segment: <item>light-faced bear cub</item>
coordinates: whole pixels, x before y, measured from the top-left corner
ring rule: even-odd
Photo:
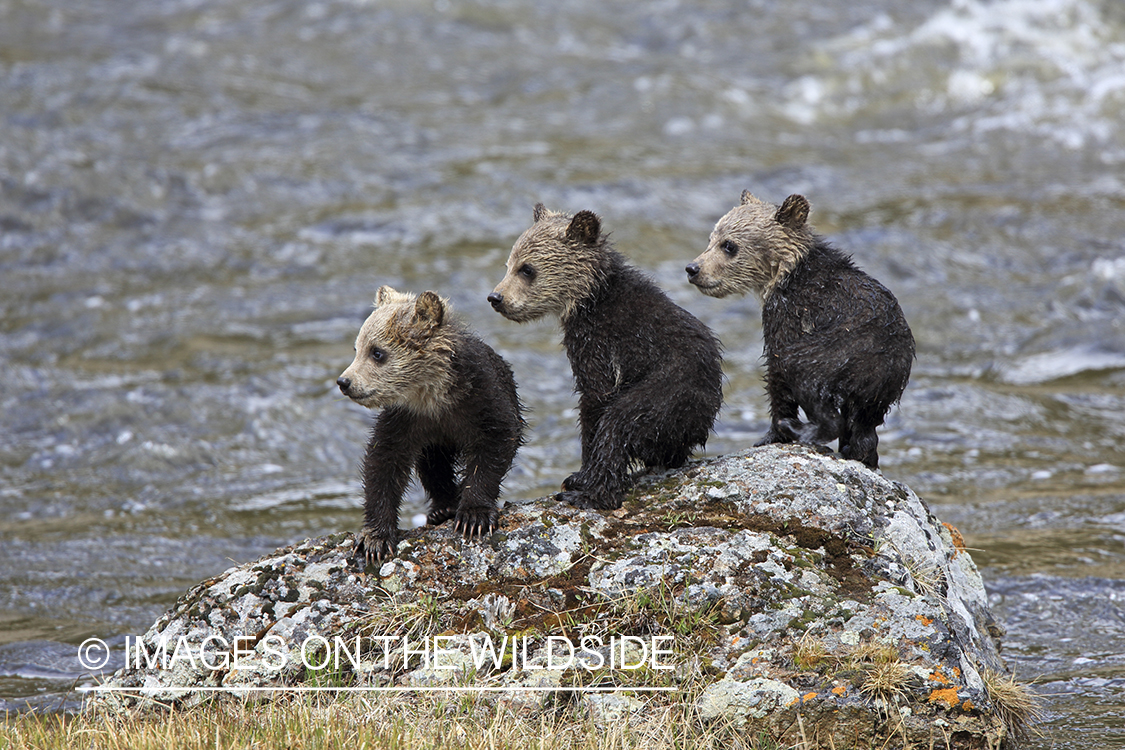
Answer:
[[[524,424],[511,368],[496,352],[451,317],[447,302],[429,290],[416,297],[384,286],[378,290],[374,310],[363,325],[355,342],[355,360],[336,381],[341,391],[358,404],[381,411],[371,434],[363,464],[365,508],[360,544],[368,563],[393,557],[397,547],[399,506],[413,469],[432,502],[426,523],[436,525],[454,517],[456,527],[467,536],[489,534],[497,528],[499,488],[521,443]]]

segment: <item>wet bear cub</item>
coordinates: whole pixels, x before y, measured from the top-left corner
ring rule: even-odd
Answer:
[[[767,388],[770,404],[772,426],[758,445],[799,441],[823,444],[838,438],[839,454],[876,469],[878,463],[876,430],[907,384],[916,348],[911,331],[894,295],[877,281],[854,266],[851,259],[814,234],[807,224],[810,207],[803,195],[790,195],[780,207],[762,201],[745,191],[740,204],[719,220],[712,232],[707,250],[686,267],[689,281],[709,296],[722,297],[732,293],[756,292],[761,301]],[[800,423],[798,409],[803,409],[810,424]]]
[[[524,424],[513,375],[504,359],[450,316],[447,302],[429,290],[416,297],[384,286],[378,290],[374,310],[363,325],[355,341],[355,360],[336,381],[343,394],[367,408],[382,409],[371,434],[363,464],[365,507],[360,543],[368,563],[392,557],[397,549],[399,504],[414,469],[432,504],[426,522],[434,526],[454,517],[456,528],[468,536],[490,533],[497,527],[499,488],[521,443]]]
[[[532,226],[519,237],[510,254],[505,277],[487,298],[495,309],[509,319],[521,323],[549,315],[558,315],[578,394],[582,455],[582,469],[566,478],[558,498],[581,508],[618,509],[630,484],[630,465],[637,461],[647,466],[682,467],[695,446],[704,446],[722,401],[720,345],[706,326],[672,302],[657,286],[613,249],[595,213],[583,210],[573,216],[546,210],[540,203],[535,206]]]

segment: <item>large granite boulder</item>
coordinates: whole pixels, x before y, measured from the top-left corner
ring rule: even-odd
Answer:
[[[784,743],[857,748],[902,743],[926,747],[987,748],[1010,745],[1021,729],[991,686],[1007,671],[999,652],[1000,628],[989,610],[982,580],[955,530],[940,523],[910,489],[820,448],[769,445],[642,478],[622,509],[605,515],[543,500],[505,507],[498,532],[484,539],[465,540],[447,525],[405,532],[397,557],[376,570],[358,565],[350,532],[303,542],[203,582],[183,596],[130,650],[130,665],[114,674],[88,702],[89,710],[127,711],[159,705],[193,706],[219,690],[236,694],[287,685],[480,689],[517,712],[534,712],[560,697],[582,701],[595,722],[627,721],[653,703],[691,702],[702,722],[723,721]]]

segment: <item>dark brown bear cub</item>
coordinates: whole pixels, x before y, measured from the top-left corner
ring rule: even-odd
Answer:
[[[497,527],[499,489],[521,442],[524,423],[511,369],[499,355],[448,315],[447,303],[429,290],[416,297],[382,286],[377,293],[375,309],[363,325],[355,342],[355,360],[336,381],[342,392],[361,405],[382,411],[374,425],[364,460],[365,515],[360,544],[368,563],[392,557],[397,549],[399,504],[414,469],[432,504],[426,523],[436,525],[455,517],[455,527],[468,536],[490,533]]]
[[[647,466],[680,467],[696,446],[704,446],[722,401],[720,345],[706,326],[675,304],[647,277],[627,263],[601,232],[600,219],[590,211],[581,211],[572,218],[536,205],[533,224],[513,245],[504,279],[487,298],[495,309],[513,321],[525,322],[550,314],[559,316],[578,395],[582,453],[582,469],[565,479],[559,498],[581,508],[618,509],[630,482],[630,466],[635,460]]]
[[[915,341],[897,300],[889,290],[853,265],[850,259],[811,231],[807,223],[810,205],[802,195],[790,195],[780,207],[759,200],[746,191],[740,204],[720,219],[711,235],[708,249],[685,268],[691,282],[705,294],[720,298],[734,292],[755,292],[761,300],[767,383],[772,426],[758,445],[799,441],[823,444],[838,438],[839,453],[875,469],[878,465],[876,430],[907,384],[915,352]],[[810,424],[800,423],[798,409],[803,409]]]

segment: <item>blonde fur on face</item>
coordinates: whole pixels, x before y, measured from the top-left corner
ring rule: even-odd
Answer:
[[[507,262],[505,276],[492,292],[502,297],[503,303],[496,309],[509,319],[518,322],[528,322],[547,315],[556,315],[563,321],[570,315],[577,303],[588,296],[599,281],[599,259],[603,251],[599,240],[597,218],[588,212],[581,212],[573,218],[562,212],[549,211],[541,204],[536,204],[533,215],[534,223],[516,240]],[[593,241],[589,235],[576,236],[574,225],[589,216],[592,220]]]
[[[696,258],[691,265],[699,268],[690,280],[706,295],[725,298],[728,294],[754,292],[762,302],[768,298],[776,286],[808,252],[813,242],[811,231],[806,223],[809,211],[808,201],[801,195],[790,195],[780,207],[763,201],[744,190],[740,203],[719,220],[711,234],[707,250]]]
[[[399,292],[385,285],[377,292],[374,310],[363,324],[355,341],[355,359],[340,377],[351,381],[350,397],[359,404],[372,409],[401,405],[420,414],[437,415],[449,402],[452,377],[451,359],[454,348],[448,321],[449,303],[431,291],[416,295]]]

